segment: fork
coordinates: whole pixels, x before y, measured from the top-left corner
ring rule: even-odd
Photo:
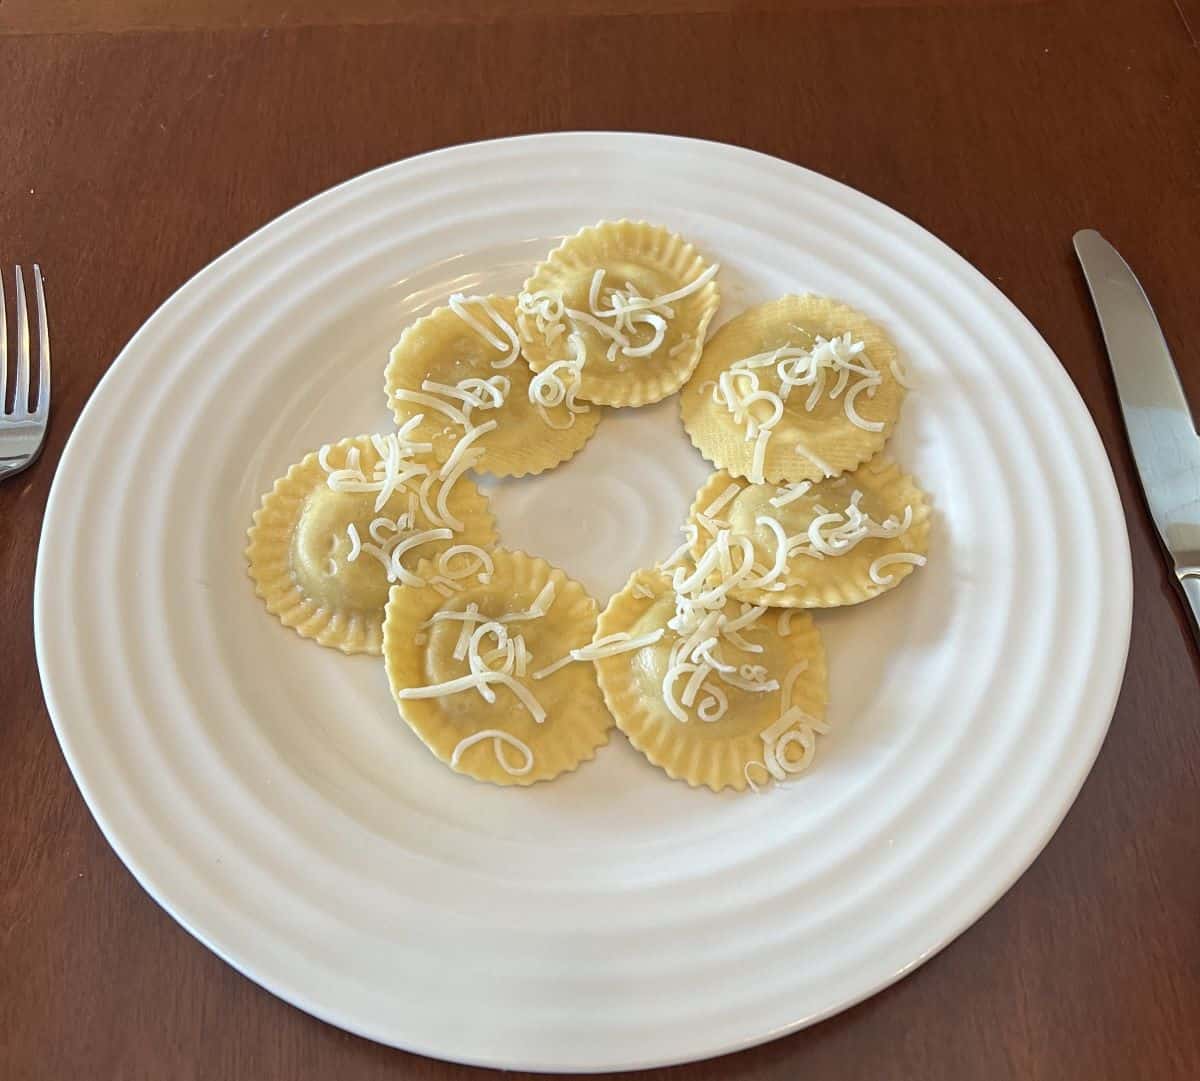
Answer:
[[[0,480],[19,473],[35,461],[42,447],[47,428],[50,400],[50,346],[42,278],[38,263],[33,268],[38,314],[39,331],[38,336],[39,367],[37,400],[33,409],[29,409],[30,375],[30,327],[22,270],[19,265],[15,268],[16,296],[16,353],[15,382],[12,407],[7,410],[8,355],[6,307],[2,276],[0,279]]]

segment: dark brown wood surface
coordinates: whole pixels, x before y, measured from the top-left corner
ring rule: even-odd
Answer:
[[[1109,738],[1072,812],[1036,864],[980,922],[910,978],[842,1015],[792,1037],[721,1060],[644,1075],[696,1079],[1195,1079],[1200,1071],[1200,664],[1134,481],[1098,333],[1070,247],[1075,228],[1098,226],[1131,261],[1152,297],[1194,402],[1200,402],[1200,8],[1198,0],[733,3],[723,0],[615,4],[589,0],[532,3],[234,0],[0,0],[0,263],[40,261],[47,274],[55,359],[53,426],[42,461],[0,492],[0,1079],[451,1079],[486,1074],[379,1047],[313,1020],[262,991],[196,943],[153,903],[113,855],[84,807],[58,749],[40,692],[31,623],[33,565],[47,493],[62,446],[92,388],[129,337],[178,284],[252,229],[323,188],[379,164],[446,144],[553,128],[614,128],[678,133],[744,144],[840,178],[917,219],[979,266],[1041,329],[1080,389],[1109,449],[1125,503],[1133,549],[1136,598],[1129,669]]]

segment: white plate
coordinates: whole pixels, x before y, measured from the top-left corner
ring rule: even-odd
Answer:
[[[135,336],[92,397],[63,456],[47,511],[36,584],[37,647],[48,704],[73,774],[107,838],[148,891],[185,927],[252,979],[312,1014],[373,1039],[444,1058],[511,1068],[595,1070],[654,1065],[708,1056],[777,1036],[840,1010],[910,971],[976,919],[1030,863],[1066,812],[1100,747],[1121,680],[1131,622],[1128,542],[1113,479],[1088,413],[1047,345],[1005,298],[963,260],[906,218],[827,178],[739,148],[657,136],[567,133],[458,147],[392,165],[335,188],[268,225],[189,281]],[[831,734],[802,783],[762,798],[720,797],[667,780],[619,737],[578,773],[531,790],[498,790],[458,777],[433,760],[397,717],[379,661],[325,652],[278,626],[255,599],[243,565],[244,532],[260,494],[292,462],[322,442],[388,425],[381,385],[386,352],[405,324],[455,291],[511,291],[555,236],[622,214],[668,224],[722,263],[723,317],[784,291],[811,290],[843,298],[883,322],[906,353],[917,380],[892,449],[932,493],[938,513],[929,566],[896,591],[859,609],[820,615],[831,659]],[[565,469],[494,491],[504,540],[557,561],[602,597],[669,549],[705,465],[686,442],[673,403],[607,415],[593,443]]]

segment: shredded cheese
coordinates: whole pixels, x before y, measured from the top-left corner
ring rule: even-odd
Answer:
[[[434,394],[463,403],[463,407],[458,407],[465,417],[469,418],[474,409],[495,409],[502,406],[508,391],[511,387],[511,382],[505,376],[496,376],[488,381],[473,377],[464,378],[456,385],[443,384],[426,378],[421,385],[421,393]]]
[[[516,647],[515,674],[519,677],[526,677],[528,665],[533,658],[527,646],[523,635],[516,635],[513,641]]]
[[[486,617],[479,615],[478,604],[471,601],[463,613],[462,627],[454,649],[452,653],[453,658],[457,660],[465,660],[471,637],[476,625],[487,622]],[[438,612],[433,618],[437,620],[438,616],[450,614]]]
[[[756,760],[747,761],[743,769],[743,775],[751,791],[758,795],[762,790],[750,776],[751,768],[756,766],[760,769],[767,775],[764,784],[769,784],[772,778],[770,772],[763,763]]]
[[[782,526],[777,519],[769,515],[758,515],[755,520],[756,524],[766,527],[774,536],[776,547],[774,562],[769,570],[746,583],[749,588],[768,588],[785,573],[788,567],[789,540]]]
[[[635,638],[624,632],[620,632],[595,641],[591,645],[570,650],[566,656],[533,673],[532,678],[536,680],[544,678],[575,661],[594,661],[627,652],[635,651],[657,642],[663,637],[665,629],[660,629]]]
[[[576,399],[586,358],[586,348],[582,336],[577,332],[572,332],[568,339],[570,358],[554,361],[531,379],[528,391],[529,401],[536,406],[540,417],[547,426],[559,430],[564,430],[574,425],[576,414],[587,413],[591,408],[586,404],[578,404]],[[559,406],[565,406],[568,412],[567,424],[554,423],[548,411]]]
[[[927,561],[925,556],[913,553],[904,552],[882,556],[872,562],[869,568],[869,575],[874,583],[885,586],[892,584],[895,575],[884,575],[882,572],[885,567],[897,564],[909,564],[917,566],[924,566]]]
[[[492,361],[492,368],[503,368],[512,364],[520,354],[519,338],[515,330],[496,310],[487,297],[479,296],[466,296],[458,292],[450,297],[449,304],[453,312],[495,349],[505,354],[502,360]],[[479,305],[493,324],[494,330],[476,317],[468,307],[469,303]],[[496,329],[503,335],[503,339],[497,336]]]
[[[863,418],[857,411],[855,404],[858,395],[865,389],[872,389],[880,383],[861,380],[852,387],[846,394],[844,401],[844,410],[851,423],[864,430],[872,432],[882,432],[886,425],[881,421],[869,421]]]
[[[497,422],[493,420],[477,426],[471,427],[456,443],[451,453],[439,471],[439,477],[444,481],[452,475],[471,449],[471,445],[478,439],[497,428]],[[439,512],[441,509],[441,496],[439,496]],[[471,460],[478,461],[478,453]]]
[[[759,734],[763,745],[763,761],[765,767],[777,783],[786,780],[789,774],[799,773],[809,766],[815,753],[816,734],[827,734],[830,730],[828,725],[810,716],[798,707],[787,707],[778,719]],[[800,757],[791,758],[787,752],[791,745],[800,746]]]
[[[785,485],[778,490],[778,494],[769,500],[771,505],[780,508],[803,497],[813,486],[811,481],[802,481]]]
[[[529,610],[513,613],[500,617],[500,622],[507,623],[543,618],[549,611],[553,604],[556,593],[556,585],[554,579],[549,579],[534,599]]]
[[[395,400],[412,402],[441,413],[462,430],[438,475],[450,487],[462,470],[455,474],[456,468],[466,460],[468,469],[478,463],[483,449],[471,446],[484,435],[498,427],[497,419],[477,425],[472,418],[473,411],[497,409],[503,406],[511,389],[511,380],[505,375],[495,375],[486,380],[475,377],[464,378],[454,385],[446,384],[427,379],[422,382],[420,392],[399,388],[392,393]],[[448,493],[444,488],[440,498],[441,520],[459,530],[463,528],[443,509]],[[428,512],[428,489],[422,507]],[[419,415],[408,422],[406,427],[421,419]]]
[[[371,440],[378,457],[369,477],[362,468],[360,451],[356,445],[348,449],[344,463],[340,468],[330,464],[329,455],[332,448],[327,444],[318,451],[318,462],[326,473],[326,484],[333,491],[348,493],[377,493],[374,510],[380,512],[395,492],[407,486],[418,477],[428,474],[428,467],[412,460],[413,455],[428,445],[411,443],[400,438],[403,430],[385,435],[372,435]]]
[[[852,492],[849,504],[843,511],[830,511],[819,504],[814,505],[815,516],[810,522],[806,531],[788,538],[789,556],[803,555],[815,558],[837,557],[847,554],[865,540],[872,538],[893,539],[901,536],[911,527],[913,516],[912,507],[906,505],[902,517],[891,516],[879,523],[861,509],[860,502],[864,494],[857,489]]]
[[[534,294],[521,293],[518,297],[518,309],[524,316],[534,319],[538,331],[552,341],[566,332],[562,325],[565,319],[574,335],[583,327],[589,327],[608,342],[606,357],[613,362],[619,354],[635,358],[651,356],[662,347],[669,331],[669,322],[676,314],[672,304],[696,293],[710,281],[720,269],[718,264],[714,264],[683,287],[652,298],[642,296],[631,282],[626,281],[623,288],[604,287],[604,268],[597,268],[590,283],[587,310],[566,307],[561,294],[544,291]],[[684,334],[668,353],[672,358],[692,343],[693,338]]]
[[[691,567],[676,566],[671,577],[677,610],[666,626],[677,635],[670,652],[662,686],[664,705],[682,724],[690,721],[692,708],[701,721],[710,723],[721,718],[729,706],[722,684],[750,693],[768,693],[778,689],[778,682],[770,678],[765,666],[732,664],[721,654],[724,645],[749,653],[762,652],[764,647],[745,638],[742,632],[751,630],[767,609],[744,604],[734,617],[726,613],[729,591],[744,581],[759,581],[770,587],[774,567],[755,574],[754,548],[748,537],[733,537],[728,529],[722,529]],[[780,550],[786,555],[786,539],[781,527],[778,534]],[[693,543],[697,533],[693,525],[686,534]],[[676,562],[676,556],[662,567]]]
[[[728,485],[709,505],[702,513],[709,518],[713,518],[731,502],[741,492],[741,487],[738,483],[734,482]]]
[[[811,461],[822,473],[826,477],[833,477],[838,472],[826,460],[820,457],[800,439],[796,439],[793,445],[796,452]]]
[[[389,581],[399,580],[401,584],[418,587],[425,585],[424,579],[404,568],[401,561],[405,554],[418,546],[444,540],[451,540],[453,536],[452,530],[445,528],[438,528],[414,533],[401,540],[391,549]]]
[[[430,394],[418,391],[413,391],[403,388],[398,388],[392,393],[395,400],[410,402],[433,409],[449,418],[452,422],[465,428],[471,425],[464,411]]]
[[[456,581],[474,574],[481,580],[485,576],[494,575],[494,563],[490,554],[478,546],[467,544],[458,544],[445,549],[439,556],[437,565],[439,573],[448,579]],[[475,562],[455,572],[451,566],[454,560],[462,556],[472,557]]]
[[[519,739],[506,732],[496,729],[485,729],[460,741],[452,753],[450,762],[451,768],[457,768],[464,752],[474,745],[491,738],[494,753],[499,764],[509,775],[524,776],[530,772],[534,763],[534,755],[529,746]],[[523,755],[523,763],[515,766],[509,761],[504,751],[505,744],[512,747]]]
[[[432,526],[441,526],[446,524],[439,516],[429,501],[433,485],[437,479],[437,473],[431,472],[424,477],[418,490],[418,497],[420,509],[422,513]]]
[[[458,532],[464,531],[465,525],[461,520],[457,519],[449,509],[448,500],[454,486],[464,473],[476,463],[482,452],[478,447],[468,456],[461,459],[453,471],[442,482],[436,501],[437,512],[439,519],[452,529]]]
[[[689,556],[692,547],[697,543],[698,535],[697,528],[689,523],[680,528],[685,536],[685,541],[664,561],[657,566],[663,571],[669,570]]]
[[[361,551],[361,541],[356,527],[354,523],[347,524],[347,532],[351,547],[347,557],[347,562],[354,562],[358,557]]]
[[[755,440],[749,477],[753,483],[764,483],[765,460],[770,439],[781,419],[792,390],[798,386],[809,390],[802,409],[811,413],[825,396],[834,401],[842,396],[843,411],[851,424],[868,431],[882,431],[885,424],[863,418],[857,409],[856,398],[865,390],[872,397],[883,378],[865,354],[865,342],[857,341],[848,333],[828,339],[817,335],[810,349],[790,345],[737,360],[719,376],[713,394],[714,401],[726,406],[736,422],[745,426],[747,440]],[[762,385],[759,374],[760,369],[772,369],[779,388],[778,392]],[[810,459],[828,476],[834,471],[796,442],[796,450]],[[766,413],[754,410],[753,406],[766,406]],[[834,381],[826,392],[826,386],[831,375]]]
[[[519,656],[523,668],[528,662],[528,654],[523,640],[510,639],[504,622],[481,617],[476,604],[471,603],[464,612],[438,611],[423,627],[447,619],[457,619],[463,622],[454,656],[457,660],[466,660],[469,672],[465,675],[436,684],[402,689],[396,692],[397,699],[418,699],[440,697],[474,689],[489,703],[493,703],[496,697],[492,685],[502,685],[511,691],[537,724],[542,724],[546,719],[545,711],[529,689],[514,676]],[[488,637],[495,639],[496,648],[485,656],[480,654],[481,643]],[[502,659],[500,669],[490,668],[490,663]]]

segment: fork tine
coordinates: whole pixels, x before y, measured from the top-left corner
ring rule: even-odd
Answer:
[[[17,265],[16,270],[16,292],[17,320],[16,335],[17,353],[13,407],[13,413],[18,416],[28,414],[29,376],[29,356],[30,344],[27,306],[21,267]]]
[[[35,263],[34,268],[35,285],[39,325],[39,365],[38,392],[35,415],[43,418],[48,411],[49,406],[51,377],[50,372],[50,344],[42,275],[39,264]]]
[[[7,370],[8,366],[7,345],[6,308],[2,272],[0,272],[0,416],[7,411]]]

